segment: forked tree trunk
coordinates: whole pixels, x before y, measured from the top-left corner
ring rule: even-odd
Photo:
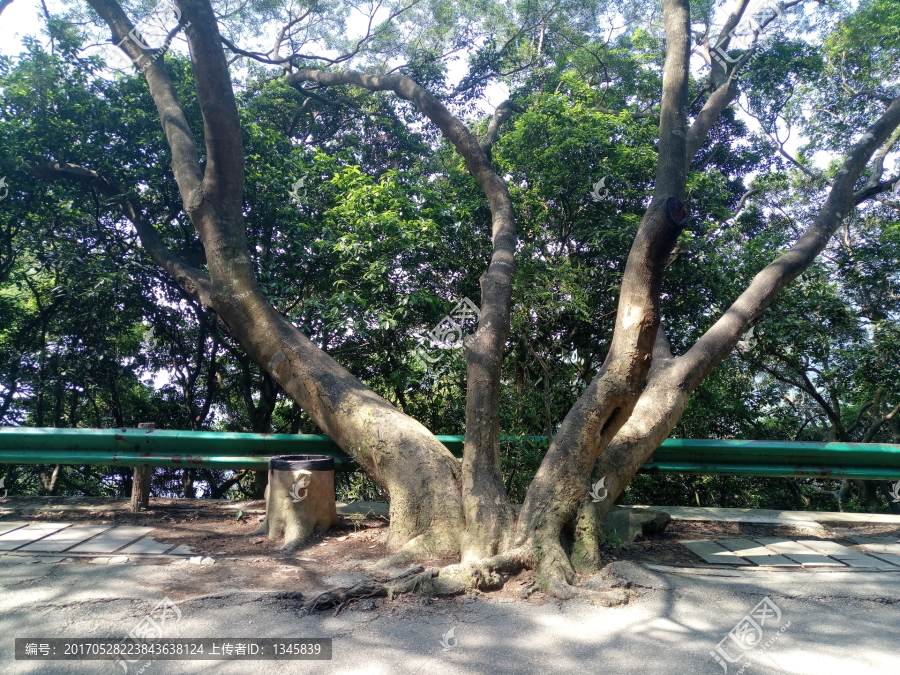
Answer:
[[[111,29],[114,42],[137,63],[146,64],[143,70],[172,153],[172,167],[185,211],[203,243],[209,275],[188,264],[169,249],[143,215],[138,201],[126,198],[116,183],[82,167],[57,163],[32,168],[41,175],[72,179],[90,184],[110,199],[115,199],[134,226],[147,253],[195,299],[214,312],[221,326],[240,344],[335,442],[358,462],[370,477],[391,495],[391,528],[387,547],[408,557],[458,555],[460,534],[464,529],[459,462],[423,425],[396,409],[332,359],[272,307],[255,278],[255,264],[248,252],[243,211],[244,155],[236,102],[215,15],[208,0],[178,0],[191,52],[196,93],[205,128],[205,162],[201,164],[198,144],[163,59],[155,59],[135,41],[125,39],[134,26],[116,0],[88,0]]]
[[[273,540],[282,540],[281,551],[287,553],[295,551],[314,533],[326,531],[338,522],[334,486],[334,459],[328,456],[314,455],[283,455],[270,458],[268,472],[269,480],[266,492],[266,517],[253,535],[264,534]]]
[[[515,107],[507,102],[499,106],[486,139],[480,145],[460,120],[453,116],[441,102],[408,77],[397,74],[378,76],[349,71],[300,70],[288,76],[287,82],[302,91],[302,84],[310,80],[321,84],[353,84],[375,91],[389,90],[410,101],[438,127],[462,155],[470,172],[484,192],[491,210],[493,251],[488,269],[481,277],[481,314],[476,333],[464,341],[467,364],[466,435],[462,471],[462,502],[465,523],[456,546],[463,560],[477,560],[493,555],[506,548],[511,543],[515,517],[505,491],[502,477],[499,444],[499,408],[501,371],[510,323],[511,300],[517,239],[513,207],[505,181],[492,168],[486,152],[497,138],[499,126]]]
[[[134,27],[116,0],[88,0],[112,30],[113,40],[136,62],[140,62],[167,138],[183,206],[206,250],[209,275],[174,256],[142,214],[139,202],[113,182],[83,167],[64,164],[26,165],[36,175],[80,181],[119,203],[153,260],[204,306],[305,412],[391,496],[390,547],[411,558],[460,553],[468,560],[500,552],[480,562],[447,567],[428,583],[454,588],[471,583],[487,586],[523,565],[537,565],[543,589],[562,596],[575,574],[563,540],[574,536],[572,556],[579,567],[597,565],[596,542],[603,516],[640,466],[674,427],[690,394],[730,351],[749,326],[758,321],[777,293],[811,264],[856,203],[891,188],[886,182],[853,194],[853,188],[870,158],[900,123],[899,97],[851,149],[817,218],[791,249],[757,275],[750,287],[685,355],[650,365],[659,323],[659,291],[663,267],[687,214],[684,199],[685,173],[704,138],[736,94],[732,74],[714,71],[714,90],[689,130],[686,118],[690,26],[687,0],[663,0],[667,47],[660,118],[659,158],[653,199],[629,254],[610,352],[598,375],[565,419],[527,495],[511,545],[512,513],[499,480],[498,425],[499,372],[509,321],[509,303],[516,243],[512,210],[505,184],[490,168],[487,158],[461,122],[412,80],[400,75],[371,76],[349,71],[295,71],[286,78],[292,86],[311,80],[321,85],[359,85],[375,91],[391,90],[416,104],[457,147],[491,204],[494,248],[488,272],[482,277],[483,311],[479,334],[467,347],[468,378],[465,461],[462,467],[425,427],[390,405],[327,355],[273,308],[257,282],[247,245],[243,209],[244,156],[237,108],[215,15],[208,0],[178,0],[190,47],[198,106],[204,125],[204,161],[163,59],[155,59],[134,41],[124,39]],[[282,499],[272,509],[271,532],[282,531],[294,540],[303,528]],[[607,499],[584,509],[591,472],[606,479]],[[286,476],[270,484],[270,496],[283,495]],[[728,25],[736,25],[748,3],[741,0]]]
[[[644,390],[628,421],[597,460],[591,480],[595,482],[603,478],[610,497],[599,503],[583,501],[578,515],[572,561],[576,568],[585,571],[596,569],[600,565],[599,550],[603,521],[608,511],[639,469],[672,431],[679,420],[692,393],[733,350],[744,333],[761,318],[778,293],[812,264],[847,215],[861,202],[875,194],[867,187],[855,193],[853,189],[869,159],[900,124],[900,98],[899,96],[848,152],[825,202],[808,228],[792,247],[758,273],[749,286],[722,315],[685,354],[673,359],[665,335],[659,335],[654,349],[655,362]],[[876,190],[885,191],[890,184],[880,184]]]
[[[578,512],[589,492],[589,481],[595,462],[632,414],[649,372],[660,319],[660,292],[665,264],[687,219],[687,208],[681,200],[685,190],[686,112],[689,45],[689,9],[686,0],[663,0],[667,42],[660,121],[659,156],[653,200],[643,218],[628,257],[623,276],[614,331],[609,353],[595,378],[564,419],[528,491],[517,525],[515,546],[532,550],[539,585],[555,594],[566,595],[565,587],[575,582],[575,571],[570,561],[565,540],[573,537]]]

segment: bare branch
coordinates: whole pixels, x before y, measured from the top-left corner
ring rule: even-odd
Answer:
[[[733,348],[750,326],[759,320],[778,292],[805,270],[825,247],[841,223],[858,203],[853,187],[873,154],[900,124],[900,96],[879,119],[873,123],[847,154],[842,167],[834,180],[828,196],[815,219],[790,249],[757,274],[751,284],[722,316],[679,361],[691,370],[685,375],[690,391],[710,373]]]
[[[679,2],[673,2],[665,14],[666,30],[666,57],[663,76],[659,134],[659,154],[653,198],[657,200],[672,197],[683,199],[686,180],[685,162],[687,133],[686,108],[688,89],[689,55],[689,28],[684,25],[686,19],[681,15],[688,10]]]
[[[888,95],[872,91],[858,91],[854,96],[854,98],[860,98],[858,97],[869,98],[878,101],[886,105],[890,105],[893,99]]]
[[[244,157],[241,132],[236,103],[216,19],[209,0],[180,0],[184,16],[188,21],[186,31],[191,51],[195,86],[200,110],[203,117],[206,158],[202,187],[202,203],[194,205],[186,203],[186,211],[195,223],[208,251],[219,249],[244,248],[245,234],[242,214],[244,170]]]
[[[495,541],[509,534],[514,517],[505,492],[500,467],[498,414],[503,353],[510,327],[511,295],[514,277],[517,237],[513,207],[505,181],[494,172],[484,151],[463,123],[438,100],[410,78],[400,74],[370,75],[354,71],[326,72],[315,70],[299,70],[285,79],[295,89],[307,80],[324,85],[352,84],[374,91],[390,91],[411,102],[434,123],[463,156],[467,167],[486,195],[491,210],[493,249],[488,269],[481,277],[481,312],[477,332],[463,341],[467,362],[466,433],[462,472],[464,512],[469,535],[478,529],[489,533],[487,538]],[[479,546],[476,536],[470,536],[462,549]]]
[[[884,168],[884,161],[886,157],[894,148],[900,137],[900,127],[890,137],[886,142],[876,153],[872,161],[872,173],[866,185],[867,188],[877,185],[883,176]]]

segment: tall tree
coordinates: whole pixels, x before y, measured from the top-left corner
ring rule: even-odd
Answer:
[[[643,113],[658,122],[654,187],[625,261],[607,357],[560,425],[517,514],[509,502],[502,476],[499,437],[501,370],[510,325],[517,233],[510,193],[488,156],[515,104],[501,105],[482,142],[425,85],[439,81],[435,55],[405,64],[405,73],[370,74],[340,68],[370,40],[375,52],[397,38],[390,19],[370,30],[362,41],[337,58],[280,52],[301,19],[290,18],[268,54],[245,51],[219,33],[219,24],[209,0],[180,0],[172,36],[184,28],[190,50],[197,110],[187,109],[161,50],[148,48],[116,0],[90,0],[90,5],[110,29],[114,43],[140,67],[166,137],[181,206],[202,244],[204,261],[190,260],[168,247],[147,216],[136,187],[75,162],[30,160],[24,165],[35,177],[85,184],[118,207],[134,227],[146,252],[193,300],[214,314],[217,325],[391,496],[390,562],[455,554],[462,562],[408,581],[445,591],[468,586],[489,587],[502,583],[504,575],[524,567],[537,569],[537,587],[561,598],[580,594],[605,603],[619,598],[575,587],[576,571],[597,568],[602,521],[614,499],[678,421],[691,394],[762,317],[780,291],[811,266],[843,221],[859,204],[889,190],[894,181],[862,180],[867,165],[900,125],[900,97],[872,96],[856,117],[864,126],[852,133],[835,134],[835,146],[846,152],[838,170],[829,176],[825,199],[795,242],[760,271],[727,310],[681,356],[673,357],[661,322],[663,276],[692,212],[687,192],[689,173],[715,161],[707,140],[737,96],[740,74],[762,47],[758,41],[741,53],[730,44],[749,4],[740,0],[721,32],[694,35],[688,0],[663,0],[665,57],[658,74],[659,105]],[[300,112],[312,100],[331,109],[342,104],[342,93],[356,88],[394,94],[424,115],[459,152],[490,208],[492,247],[481,277],[481,314],[477,331],[465,344],[467,361],[466,442],[462,467],[425,427],[374,392],[305,335],[273,305],[260,281],[248,241],[244,192],[247,164],[240,116],[225,51],[280,68],[285,82],[305,97]],[[558,16],[551,11],[528,15],[510,40],[534,67],[533,87],[546,81],[551,41],[564,39]],[[691,104],[690,47],[697,42],[711,69]],[[611,498],[596,504],[588,499],[589,485],[604,477]],[[484,57],[482,74],[500,71],[507,47]],[[778,13],[773,12],[755,24],[754,41]],[[391,20],[410,9],[400,6]],[[324,68],[309,68],[317,59]]]

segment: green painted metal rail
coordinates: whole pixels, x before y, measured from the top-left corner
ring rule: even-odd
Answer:
[[[825,443],[740,440],[667,439],[654,453],[650,461],[642,466],[641,473],[666,473],[782,477],[820,477],[888,480],[900,478],[900,444]]]
[[[15,427],[1,427],[0,432],[0,464],[48,464],[195,467],[226,469],[266,469],[269,456],[286,454],[320,454],[334,457],[337,471],[350,471],[356,469],[356,463],[327,436],[303,435],[173,431],[132,429],[70,429]],[[900,479],[900,445],[728,440],[666,439],[642,469],[642,473],[664,473],[879,479]],[[456,457],[462,457],[463,436],[437,436]],[[534,437],[530,440],[544,441],[545,437]],[[501,437],[505,441],[516,441],[509,437]]]

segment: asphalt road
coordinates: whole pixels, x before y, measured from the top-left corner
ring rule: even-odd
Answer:
[[[900,671],[900,572],[721,570],[705,568],[644,567],[629,563],[615,563],[618,578],[633,582],[634,599],[624,607],[600,608],[581,600],[535,606],[512,600],[442,599],[425,606],[420,600],[401,600],[375,610],[359,608],[303,616],[295,597],[222,587],[220,592],[198,596],[167,588],[165,566],[135,565],[0,564],[0,673],[48,675],[126,673],[122,666],[111,661],[27,661],[14,659],[14,638],[107,637],[118,643],[171,593],[178,609],[162,619],[163,636],[201,638],[333,638],[333,658],[329,661],[138,661],[127,665],[129,674],[160,675],[191,673],[241,674],[322,673],[360,674],[569,673],[657,674],[778,673],[821,675],[885,675]]]

